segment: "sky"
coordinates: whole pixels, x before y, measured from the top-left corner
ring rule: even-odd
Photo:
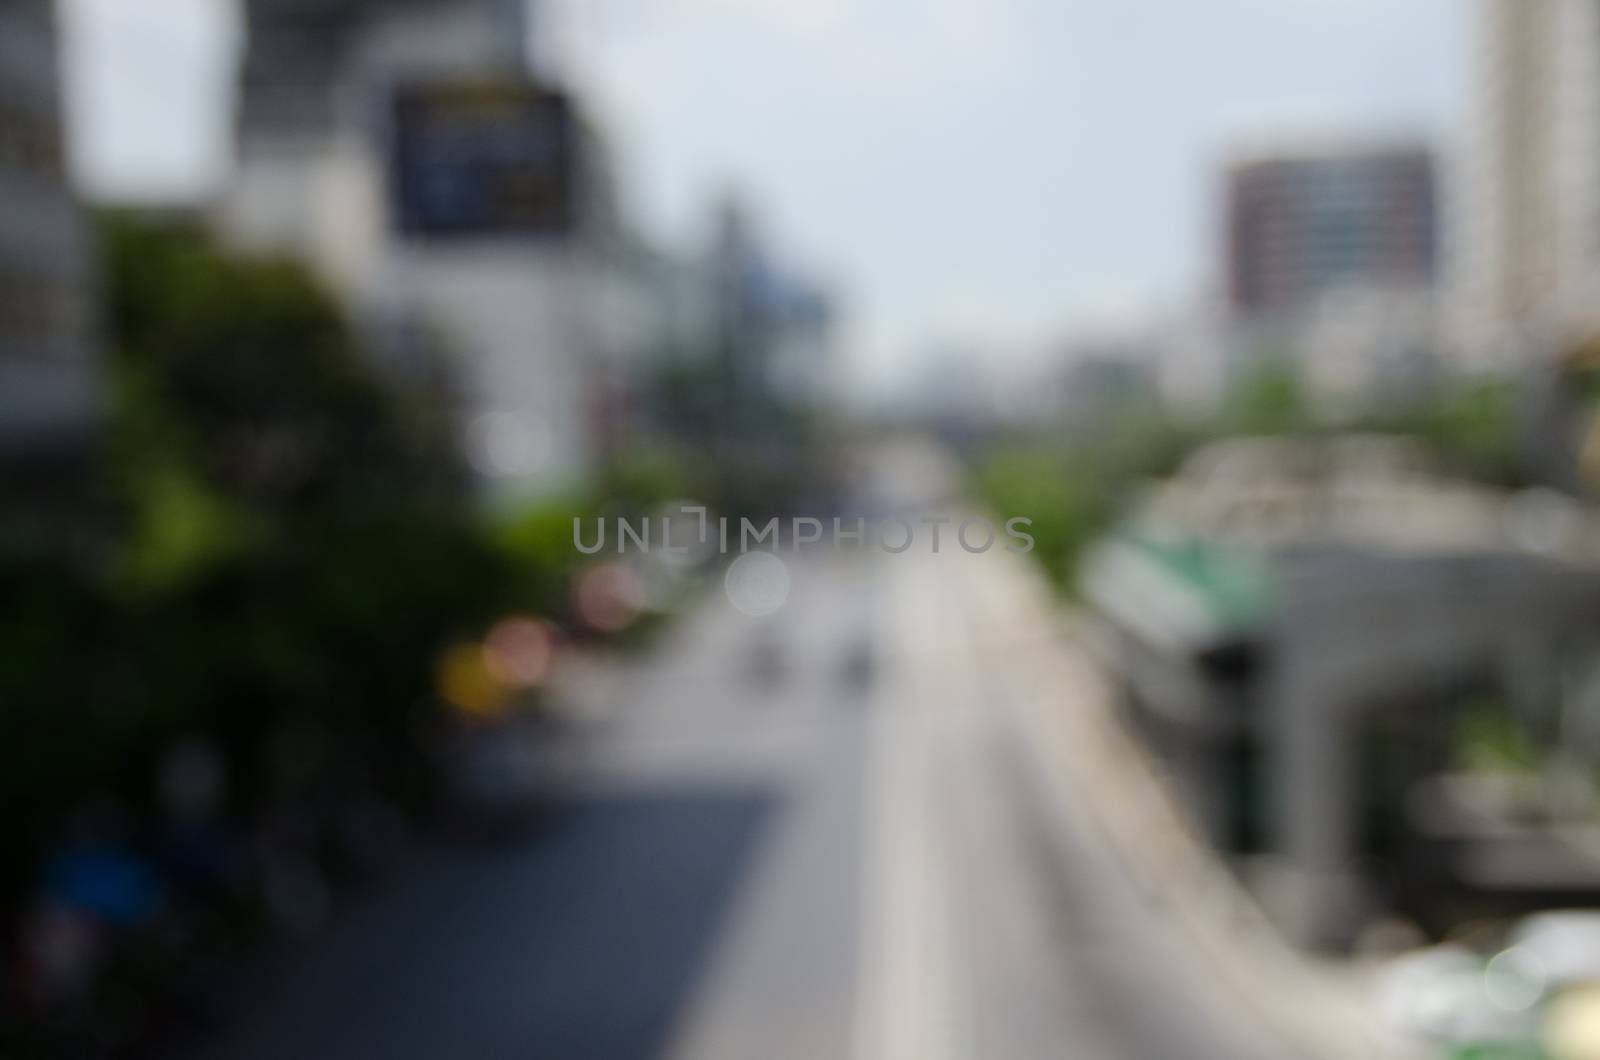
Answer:
[[[91,195],[120,199],[178,201],[200,197],[214,189],[225,171],[232,109],[232,82],[240,38],[235,0],[57,0],[65,71],[66,103],[72,162],[79,184]]]
[[[864,379],[894,378],[930,350],[964,346],[1000,357],[1031,356],[1077,331],[1133,325],[1155,310],[1182,307],[1216,286],[1218,176],[1230,142],[1285,131],[1420,132],[1448,151],[1463,121],[1470,5],[1461,0],[546,0],[535,30],[542,54],[578,84],[615,154],[624,192],[645,231],[670,246],[698,237],[715,196],[733,188],[750,199],[781,250],[837,287],[849,322],[847,342]],[[64,0],[75,170],[92,193],[162,199],[202,194],[225,173],[230,77],[239,37],[232,0]]]

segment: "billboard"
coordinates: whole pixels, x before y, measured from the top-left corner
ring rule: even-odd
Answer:
[[[516,79],[442,81],[404,85],[395,90],[392,180],[396,223],[403,234],[427,237],[490,235],[561,236],[571,231],[576,220],[578,133],[572,105],[566,94]]]

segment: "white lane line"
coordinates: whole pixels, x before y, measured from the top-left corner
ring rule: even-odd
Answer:
[[[937,657],[937,598],[928,591],[933,573],[907,555],[886,564],[884,630],[890,638],[873,707],[867,782],[867,810],[864,831],[861,985],[855,1048],[856,1060],[951,1060],[971,1054],[964,1046],[964,1016],[954,974],[954,952],[947,887],[949,882],[935,806],[926,705],[929,697],[940,694],[930,662]]]

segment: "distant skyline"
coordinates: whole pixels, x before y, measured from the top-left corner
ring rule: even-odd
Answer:
[[[1243,132],[1330,128],[1419,134],[1448,150],[1464,115],[1470,5],[1455,0],[963,0],[546,0],[539,23],[545,46],[589,93],[599,126],[615,148],[625,194],[646,231],[671,245],[697,236],[712,197],[729,186],[747,191],[784,249],[839,286],[860,376],[881,381],[901,373],[923,352],[956,344],[1020,357],[1082,327],[1106,327],[1184,303],[1216,284],[1216,209],[1221,163],[1231,139]],[[233,0],[63,0],[76,172],[93,195],[171,198],[204,194],[225,173],[237,16]]]

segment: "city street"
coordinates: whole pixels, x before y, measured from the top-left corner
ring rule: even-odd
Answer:
[[[1384,1055],[1362,1032],[1366,1013],[1275,945],[1213,861],[1188,838],[1145,760],[1113,723],[1105,681],[1057,617],[1049,590],[1028,563],[1000,548],[970,556],[946,541],[942,551],[783,553],[792,584],[786,605],[764,619],[741,614],[718,584],[640,661],[609,674],[566,757],[529,756],[549,807],[509,837],[427,851],[421,866],[357,904],[245,1008],[238,1023],[203,1055],[226,1057],[633,1057],[930,1060],[961,1057],[1228,1058]]]
[[[1334,4],[775,0],[3,0],[0,12],[0,1060],[1600,1060],[1600,133],[1600,0]]]

